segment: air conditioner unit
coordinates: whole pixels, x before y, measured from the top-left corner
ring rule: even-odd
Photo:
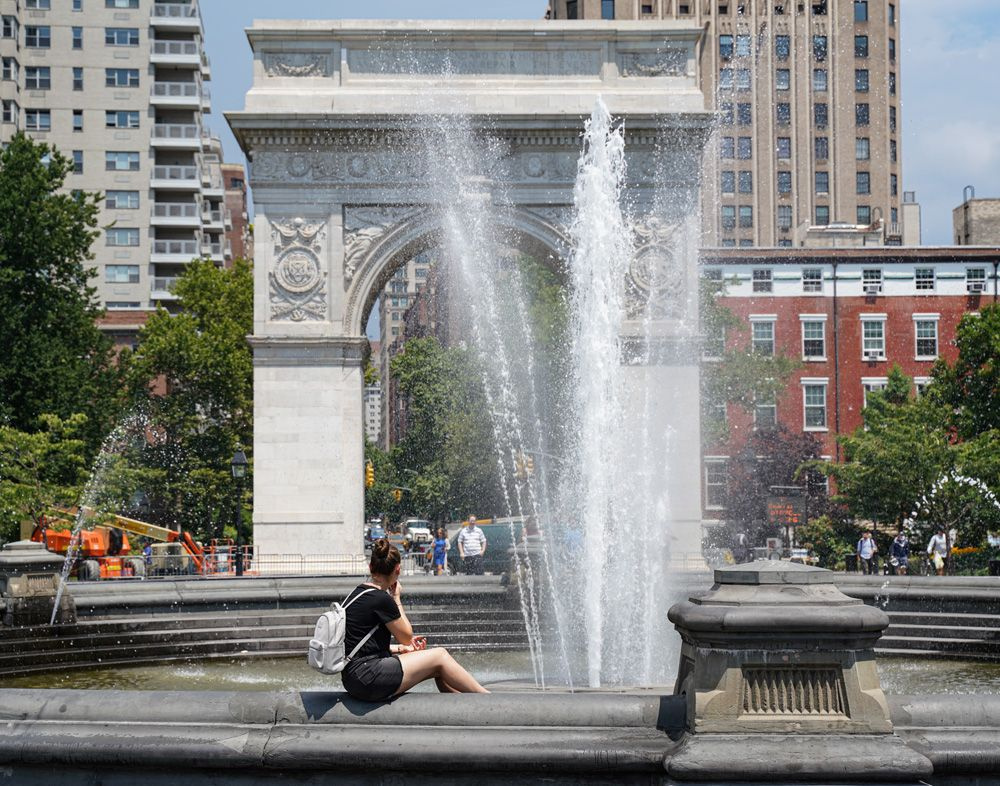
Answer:
[[[878,360],[882,357],[882,353],[878,350],[872,349],[868,349],[863,352],[864,359],[870,361],[874,360]]]
[[[967,290],[969,294],[983,294],[986,290],[986,285],[985,281],[972,281],[967,283]]]
[[[880,294],[881,290],[881,284],[864,284],[864,291],[865,295],[870,296],[874,296]]]

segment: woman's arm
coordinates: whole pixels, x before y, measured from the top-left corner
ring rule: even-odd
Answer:
[[[413,641],[413,629],[401,602],[401,586],[398,581],[392,586],[391,596],[395,602],[400,615],[398,618],[385,624],[387,628],[399,644],[404,645],[410,645]]]

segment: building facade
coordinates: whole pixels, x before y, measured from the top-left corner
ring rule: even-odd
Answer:
[[[912,229],[904,239],[902,196],[901,84],[899,3],[890,0],[559,0],[551,0],[548,15],[551,19],[666,20],[696,21],[706,32],[700,52],[701,87],[709,106],[719,114],[718,149],[708,159],[702,205],[706,246],[795,246],[797,229],[814,225],[843,224],[874,228],[884,244],[901,244],[915,235]]]
[[[706,364],[718,362],[719,347],[751,349],[766,355],[782,354],[802,362],[778,400],[757,402],[752,412],[731,403],[724,407],[729,437],[723,444],[703,445],[703,506],[706,519],[719,518],[724,512],[721,505],[729,466],[754,430],[780,424],[791,431],[813,433],[822,443],[822,455],[839,460],[838,435],[851,433],[863,425],[862,413],[868,393],[886,386],[889,369],[897,365],[914,380],[915,394],[929,381],[932,368],[939,357],[953,363],[957,352],[953,342],[962,316],[998,301],[1000,247],[983,248],[861,248],[789,250],[704,250],[700,262],[703,276],[724,283],[719,303],[735,315],[744,328],[722,336],[708,336],[704,346]]]
[[[225,196],[224,202],[228,215],[229,222],[226,235],[231,251],[231,258],[253,259],[253,244],[252,225],[250,221],[245,168],[240,164],[222,163],[221,168]]]
[[[953,210],[953,233],[955,245],[964,246],[1000,245],[1000,198],[975,198],[974,189],[970,196],[959,206]]]
[[[206,257],[221,265],[232,256],[225,234],[231,223],[224,202],[220,145],[201,122],[209,108],[210,63],[204,51],[202,22],[196,0],[165,2],[150,0],[0,0],[0,56],[2,60],[0,142],[7,142],[18,130],[55,147],[75,162],[66,187],[103,193],[99,222],[103,235],[94,244],[96,279],[92,282],[108,315],[104,325],[120,344],[134,343],[136,331],[157,303],[171,307],[175,280],[192,258]]]

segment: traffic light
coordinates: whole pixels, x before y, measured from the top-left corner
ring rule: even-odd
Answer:
[[[525,459],[522,454],[519,453],[515,458],[515,478],[522,480],[526,479],[527,476]]]
[[[368,488],[372,488],[375,483],[375,477],[373,463],[370,461],[366,463],[365,472],[365,486]]]
[[[392,489],[392,494],[395,502],[400,503],[402,496],[402,489],[398,488]]]
[[[523,462],[524,468],[526,475],[532,475],[534,471],[534,464],[533,459],[530,455],[525,457]]]

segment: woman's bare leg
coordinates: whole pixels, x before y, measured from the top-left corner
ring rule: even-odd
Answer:
[[[449,685],[442,677],[435,677],[435,682],[439,692],[444,693],[460,693],[462,692]]]
[[[399,695],[419,683],[432,678],[441,680],[450,691],[466,693],[489,693],[450,654],[445,648],[438,647],[414,652],[400,654],[398,657],[403,668],[403,680],[395,695]],[[439,690],[442,683],[438,683]]]

